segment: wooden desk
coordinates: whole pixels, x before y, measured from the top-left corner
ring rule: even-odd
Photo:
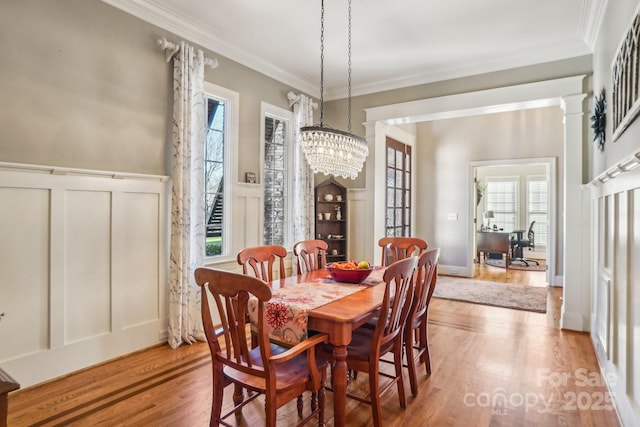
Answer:
[[[510,261],[510,232],[488,231],[477,231],[476,236],[476,246],[478,262],[480,262],[480,252],[483,252],[486,260],[486,253],[501,253],[505,254],[505,267],[508,268]]]
[[[384,282],[380,282],[380,284],[367,287],[360,291],[310,311],[308,317],[308,329],[328,333],[330,342],[333,344],[335,361],[333,366],[332,383],[334,399],[334,426],[339,427],[345,427],[346,409],[347,367],[346,359],[347,355],[347,347],[352,339],[352,332],[373,317],[374,313],[382,304],[385,289]],[[327,270],[322,269],[272,282],[272,287],[288,286],[321,278],[331,278]]]

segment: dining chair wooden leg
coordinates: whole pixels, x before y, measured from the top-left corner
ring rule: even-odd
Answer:
[[[212,398],[212,405],[210,421],[210,425],[214,426],[218,426],[221,415],[223,399],[223,396],[225,384],[223,379],[222,370],[218,373],[214,373],[213,377]]]
[[[369,381],[370,385],[371,395],[370,399],[372,408],[374,427],[382,427],[382,415],[380,398],[380,394],[372,392],[375,390],[379,390],[379,376],[377,367],[378,363],[371,363],[372,368],[369,374]]]
[[[265,399],[265,410],[266,418],[265,423],[266,427],[276,427],[277,416],[276,412],[277,408],[274,402],[270,402],[270,399]]]
[[[397,380],[397,384],[399,401],[401,407],[406,409],[406,399],[402,372],[403,364],[403,360],[402,356],[403,350],[402,340],[399,340],[397,345],[395,345],[394,356],[394,360],[395,372]]]
[[[299,395],[297,398],[297,407],[298,417],[301,418],[302,418],[303,408],[303,399],[302,395]],[[313,397],[312,400],[313,402]]]
[[[415,396],[418,392],[417,378],[416,371],[417,370],[414,353],[414,334],[412,330],[408,330],[405,334],[406,338],[405,337],[404,349],[406,357],[409,376],[411,393]]]
[[[237,406],[241,404],[244,400],[244,393],[243,389],[240,385],[236,384],[234,384],[234,388],[233,401],[235,406]],[[241,409],[237,409],[236,412],[236,416],[240,416],[241,414]]]
[[[426,374],[430,376],[432,371],[431,369],[430,354],[429,349],[427,320],[426,318],[419,329],[420,333],[420,340],[421,360],[425,365]]]
[[[325,390],[324,386],[321,386],[318,392],[317,391],[318,402],[320,406],[319,410],[318,419],[318,427],[325,427],[324,418],[325,420]],[[326,378],[323,375],[321,384],[324,384]]]

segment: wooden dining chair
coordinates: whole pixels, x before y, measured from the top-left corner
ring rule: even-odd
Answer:
[[[276,266],[275,270],[278,271],[279,278],[285,278],[285,268],[284,261],[287,255],[287,250],[283,246],[275,245],[263,245],[261,246],[249,247],[240,251],[237,256],[237,262],[243,267],[243,274],[253,276],[269,283],[274,279],[274,265]],[[258,345],[258,339],[256,331],[252,329],[251,338],[251,347],[255,349]],[[303,410],[303,405],[302,396],[298,396],[297,409],[301,417]],[[235,394],[240,396],[243,392],[241,388],[237,388]]]
[[[326,252],[328,248],[328,244],[323,240],[305,240],[294,243],[293,250],[297,274],[317,270],[323,268],[326,264]]]
[[[378,245],[382,248],[382,254],[381,265],[385,266],[397,261],[413,255],[419,255],[427,249],[428,243],[423,239],[412,237],[383,237],[378,241]]]
[[[385,316],[378,316],[378,321],[375,328],[360,327],[353,332],[351,343],[347,346],[347,370],[352,371],[368,372],[370,391],[370,401],[352,393],[347,393],[348,397],[372,405],[374,427],[382,426],[382,417],[380,397],[396,383],[400,406],[405,409],[406,405],[402,368],[403,334],[413,295],[413,276],[417,263],[417,257],[410,257],[398,261],[388,266],[383,275],[385,290],[380,312],[389,314]],[[380,357],[388,353],[393,353],[395,371],[393,375],[380,371]],[[321,344],[318,351],[323,358],[333,361],[333,346],[329,344]],[[391,379],[381,390],[380,386],[380,375]]]
[[[275,245],[265,245],[261,246],[249,247],[240,251],[237,255],[237,262],[242,266],[244,275],[252,273],[252,275],[266,282],[271,282],[274,278],[274,265],[275,263],[280,278],[285,278],[285,268],[284,261],[287,255],[287,250],[283,246]]]
[[[194,274],[196,283],[202,288],[201,299],[201,308],[204,330],[211,353],[213,376],[213,388],[210,426],[217,426],[233,413],[240,417],[242,407],[261,394],[265,395],[266,427],[276,427],[276,410],[306,391],[312,392],[312,400],[317,395],[317,401],[312,401],[310,413],[297,424],[302,425],[317,416],[319,426],[324,426],[325,385],[327,361],[316,357],[316,346],[327,341],[327,334],[317,334],[289,348],[282,347],[269,341],[265,316],[265,304],[271,299],[272,291],[268,284],[260,279],[238,273],[206,268],[197,268]],[[257,324],[258,347],[250,348],[248,341],[247,318],[249,298],[257,298]],[[245,400],[242,393],[233,393],[234,408],[222,415],[223,389],[230,384],[235,384],[236,391],[245,388],[254,392]],[[222,324],[219,329],[215,329],[209,304],[210,298],[214,301]]]
[[[430,301],[434,292],[437,279],[437,265],[439,257],[440,249],[436,248],[422,253],[418,259],[416,270],[414,295],[407,319],[404,335],[405,351],[410,382],[411,391],[413,395],[417,395],[418,391],[416,362],[419,360],[424,363],[427,375],[431,375],[431,362],[427,330],[428,310]]]

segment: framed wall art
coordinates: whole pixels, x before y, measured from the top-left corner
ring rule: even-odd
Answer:
[[[630,27],[627,32],[618,49],[612,65],[612,103],[611,108],[612,114],[613,138],[614,142],[635,119],[640,112],[640,102],[639,98],[640,92],[639,84],[640,54],[640,15],[637,10]]]

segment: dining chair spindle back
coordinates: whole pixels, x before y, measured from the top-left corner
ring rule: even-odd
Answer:
[[[271,282],[274,278],[274,264],[278,264],[276,266],[280,279],[285,277],[285,268],[284,261],[287,255],[287,250],[283,246],[275,245],[265,245],[261,246],[249,247],[240,251],[237,255],[237,262],[242,266],[244,275],[246,275],[252,272],[254,276],[266,282]]]
[[[431,375],[431,362],[427,332],[428,308],[435,289],[437,278],[437,265],[439,257],[440,249],[436,248],[422,253],[418,259],[415,276],[415,285],[414,296],[407,320],[404,334],[405,348],[412,394],[417,396],[418,390],[416,361],[420,360],[425,364],[426,374]]]
[[[286,348],[270,342],[265,321],[265,304],[271,299],[272,291],[268,284],[261,279],[226,271],[199,267],[194,273],[196,283],[202,288],[201,309],[204,328],[212,359],[213,381],[212,405],[210,425],[217,426],[233,413],[240,417],[242,407],[259,395],[265,394],[266,427],[276,427],[276,410],[306,391],[312,392],[312,399],[319,399],[311,403],[311,412],[297,425],[302,425],[317,416],[319,426],[324,426],[324,384],[326,376],[327,361],[315,357],[316,346],[327,341],[327,334],[317,334],[290,348]],[[257,298],[257,324],[258,347],[252,349],[248,344],[248,302],[250,298]],[[236,386],[233,398],[235,406],[223,416],[222,411],[224,387],[232,383]],[[215,329],[209,304],[210,299],[214,300],[222,325],[219,329]],[[245,388],[255,393],[245,400],[243,394],[236,392]]]
[[[326,253],[328,246],[324,240],[305,240],[294,243],[293,250],[297,274],[317,270],[323,268],[326,264]]]
[[[422,239],[414,237],[384,237],[379,240],[378,244],[382,249],[382,254],[381,265],[385,266],[402,259],[407,258],[413,255],[419,255],[427,249],[428,243]]]

